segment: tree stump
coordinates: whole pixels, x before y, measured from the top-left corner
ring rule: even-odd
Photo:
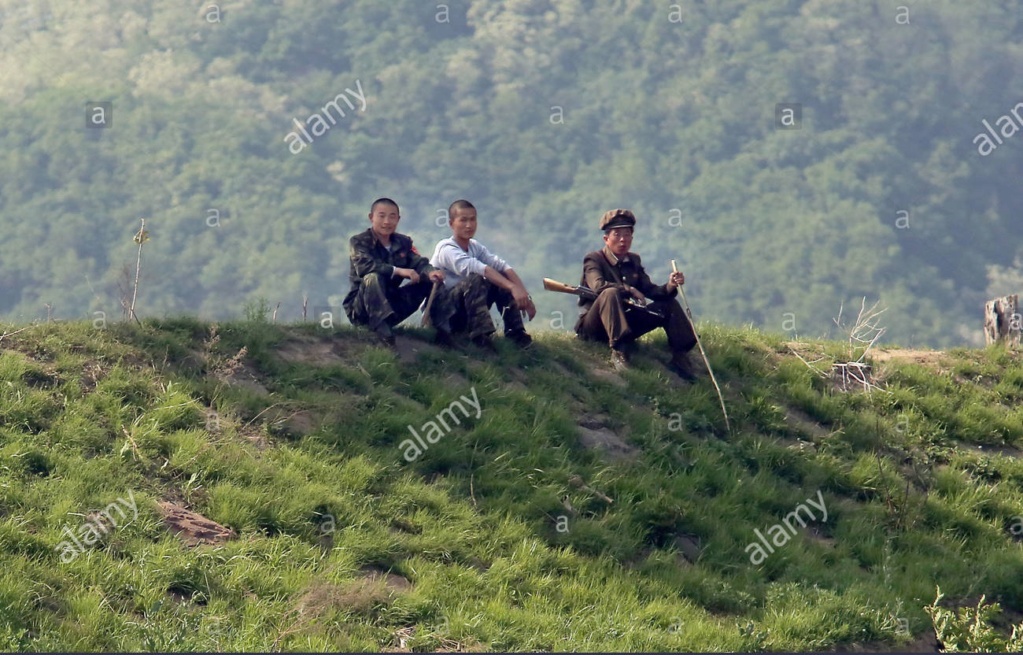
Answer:
[[[984,328],[986,344],[1000,343],[1019,347],[1023,320],[1019,312],[1018,293],[991,300],[985,303],[985,317]]]

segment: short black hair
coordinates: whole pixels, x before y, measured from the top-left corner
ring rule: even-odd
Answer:
[[[398,204],[393,200],[389,198],[385,197],[381,197],[374,201],[371,206],[371,214],[375,211],[376,206],[382,204],[389,205],[393,206],[400,211]]]
[[[449,224],[453,219],[453,215],[456,210],[461,209],[476,209],[474,205],[470,201],[463,199],[458,199],[449,206],[448,210]]]

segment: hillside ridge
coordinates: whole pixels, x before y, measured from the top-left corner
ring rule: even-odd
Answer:
[[[399,331],[397,353],[378,346],[367,331],[251,320],[209,324],[190,317],[95,328],[88,321],[43,324],[6,329],[0,343],[0,553],[0,649],[17,650],[778,650],[937,650],[939,642],[927,610],[941,587],[943,608],[999,602],[993,630],[1003,641],[1023,606],[1023,462],[1023,367],[1019,353],[998,348],[921,353],[888,348],[867,354],[873,388],[843,391],[829,374],[831,364],[848,361],[848,343],[787,340],[781,336],[711,324],[699,325],[701,338],[723,391],[733,429],[727,433],[716,394],[706,375],[689,385],[667,371],[664,337],[644,337],[629,371],[614,373],[602,348],[563,333],[541,332],[526,352],[498,340],[498,353],[438,348],[425,328]],[[407,458],[413,434],[429,445]],[[134,500],[138,514],[113,511]]]

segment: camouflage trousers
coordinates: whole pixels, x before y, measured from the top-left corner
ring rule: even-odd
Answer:
[[[656,328],[663,328],[667,335],[668,345],[674,356],[684,354],[696,346],[696,334],[684,310],[675,299],[656,301],[648,305],[650,312],[626,303],[616,288],[608,288],[600,294],[586,314],[581,316],[576,326],[577,335],[584,339],[608,342],[612,349],[634,340]]]
[[[356,295],[345,304],[346,314],[353,325],[360,325],[375,329],[384,322],[393,327],[412,315],[428,297],[434,284],[427,276],[421,276],[418,283],[395,286],[384,281],[379,274],[372,273],[364,277]],[[433,325],[442,328],[449,324],[454,310],[449,293],[442,283],[431,306],[430,317]]]
[[[496,305],[502,317],[505,334],[524,329],[522,314],[515,307],[513,297],[511,293],[487,281],[483,276],[476,274],[469,274],[450,289],[450,300],[455,310],[450,322],[452,332],[467,332],[470,339],[490,335],[496,332],[496,327],[490,314],[490,306]]]

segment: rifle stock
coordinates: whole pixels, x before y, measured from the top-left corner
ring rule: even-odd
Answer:
[[[596,295],[591,289],[584,287],[573,286],[548,278],[543,278],[543,285],[546,290],[551,291],[587,297],[595,297]]]
[[[546,290],[575,295],[590,299],[595,299],[598,294],[590,288],[586,287],[569,285],[549,278],[543,278],[543,285]],[[623,301],[629,308],[640,311],[663,320],[663,314],[655,309],[648,306],[630,297]]]

